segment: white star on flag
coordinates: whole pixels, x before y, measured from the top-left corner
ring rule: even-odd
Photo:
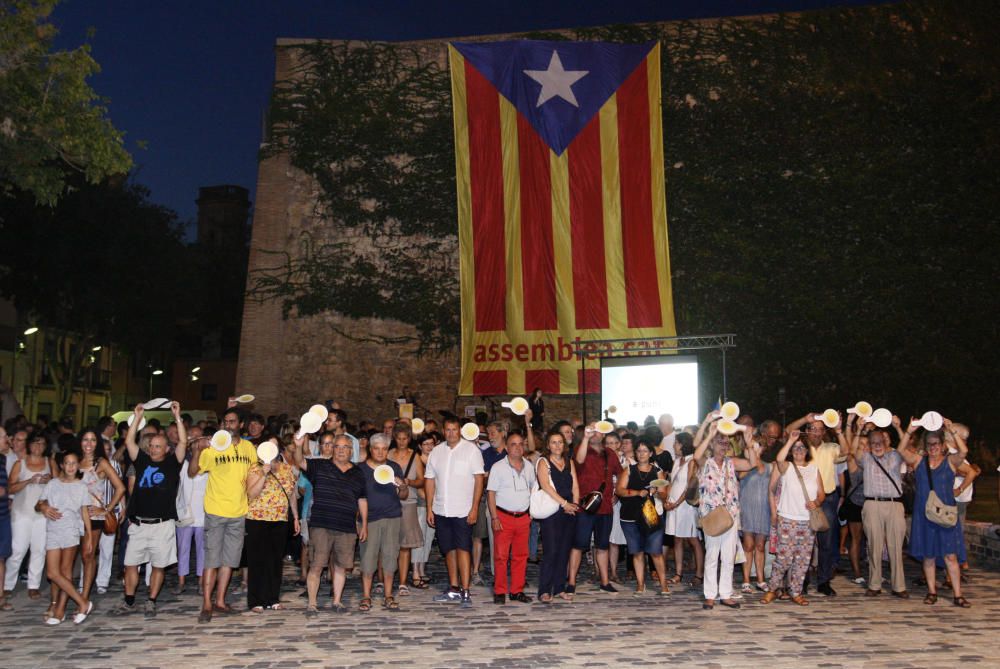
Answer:
[[[547,70],[524,70],[524,73],[542,86],[536,106],[539,107],[552,98],[559,97],[576,107],[580,107],[570,86],[586,75],[590,71],[568,71],[564,69],[557,51],[554,49]]]

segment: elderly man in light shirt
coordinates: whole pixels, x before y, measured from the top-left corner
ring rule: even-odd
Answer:
[[[535,473],[533,467],[523,459],[525,437],[517,431],[506,437],[506,457],[496,462],[491,468],[487,485],[487,501],[490,512],[494,537],[494,563],[495,569],[494,604],[503,604],[509,595],[509,600],[529,604],[532,598],[524,594],[531,522],[529,513],[530,493],[535,481]],[[510,569],[510,581],[508,586],[507,573],[509,563]]]
[[[430,453],[425,472],[425,489],[428,525],[435,528],[440,550],[445,557],[449,580],[449,589],[434,598],[435,602],[460,603],[463,608],[471,607],[472,603],[469,591],[471,574],[472,527],[476,524],[479,511],[479,501],[483,493],[485,473],[482,453],[477,444],[461,438],[459,419],[450,416],[443,421],[445,441],[437,445]]]

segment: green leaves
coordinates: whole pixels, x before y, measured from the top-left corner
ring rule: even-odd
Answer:
[[[96,183],[110,175],[127,173],[131,166],[131,158],[123,146],[123,135],[106,119],[107,109],[86,81],[100,69],[86,44],[72,51],[51,52],[56,29],[47,21],[56,0],[7,0],[0,8],[0,120],[0,194],[10,195],[16,188],[31,192],[38,202],[51,205],[66,191],[69,175],[79,173],[90,183]]]

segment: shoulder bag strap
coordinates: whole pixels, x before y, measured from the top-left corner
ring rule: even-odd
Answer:
[[[899,485],[897,485],[895,481],[889,474],[881,463],[878,458],[871,454],[868,454],[879,468],[885,475],[893,485],[899,495],[902,496],[902,492],[900,489]]]
[[[930,465],[929,466],[929,461],[926,455],[924,455],[923,460],[928,479],[930,492],[934,491],[933,487],[933,483]]]
[[[804,497],[807,503],[810,501],[812,501],[808,494],[807,488],[804,483],[804,479],[797,465],[793,462],[789,464],[795,469],[795,471],[798,479],[802,489]]]

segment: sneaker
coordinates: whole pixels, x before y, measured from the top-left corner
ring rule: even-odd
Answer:
[[[833,597],[837,594],[830,585],[829,582],[818,585],[816,591],[822,595],[829,597]]]
[[[472,578],[472,585],[477,586],[484,586],[484,581],[482,577],[479,573],[475,573]]]
[[[107,593],[108,589],[107,587],[102,586],[98,586],[97,589],[97,593],[101,595],[103,595]]]
[[[599,587],[599,591],[604,593],[611,594],[617,594],[618,590],[612,585],[609,582],[608,584],[600,585]]]
[[[463,609],[472,607],[472,603],[471,596],[468,590],[466,590],[461,593],[460,598],[460,605]]]
[[[122,600],[117,607],[108,612],[108,615],[114,616],[118,616],[130,614],[136,611],[136,606],[134,603],[130,605],[126,601]]]
[[[865,585],[867,580],[863,577],[858,577],[853,579],[852,582],[857,585]]]
[[[432,601],[438,603],[459,603],[463,600],[462,592],[450,589],[435,596]]]
[[[152,600],[146,600],[144,608],[144,617],[147,619],[156,618],[156,602]]]

